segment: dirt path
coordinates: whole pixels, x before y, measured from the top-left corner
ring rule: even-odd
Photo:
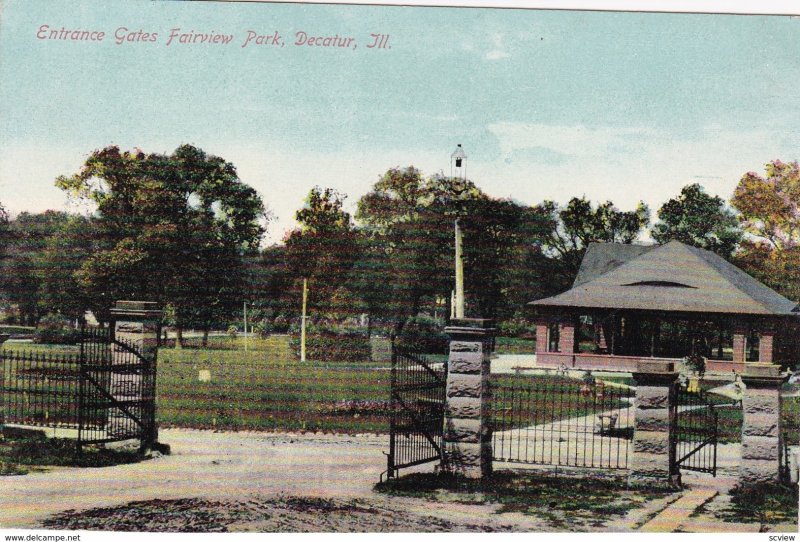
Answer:
[[[133,464],[95,469],[55,468],[22,476],[3,477],[0,498],[0,528],[48,527],[52,528],[178,531],[342,531],[462,532],[471,531],[536,531],[544,528],[540,521],[520,514],[495,515],[496,505],[482,506],[434,503],[372,492],[385,465],[386,436],[299,435],[256,433],[215,433],[210,431],[163,429],[160,440],[172,446],[172,454]],[[418,467],[416,471],[432,471],[432,464]]]
[[[50,515],[66,510],[114,506],[137,500],[196,498],[221,499],[244,499],[254,494],[265,495],[283,494],[319,497],[369,497],[380,474],[385,468],[385,458],[381,452],[387,447],[387,438],[383,436],[300,435],[253,433],[217,433],[205,431],[171,429],[161,431],[161,440],[171,445],[173,454],[138,463],[98,469],[54,468],[44,472],[3,478],[0,496],[0,527],[34,526]]]

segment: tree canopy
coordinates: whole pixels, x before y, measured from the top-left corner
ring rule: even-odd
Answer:
[[[546,201],[536,207],[536,212],[545,217],[548,225],[542,229],[543,236],[537,239],[545,253],[550,259],[552,276],[561,283],[562,288],[571,284],[577,274],[588,244],[592,242],[612,242],[629,244],[636,240],[649,223],[649,208],[641,201],[633,211],[621,211],[610,201],[594,206],[584,197],[580,198],[574,197],[563,208],[551,201]]]
[[[743,176],[736,188],[731,203],[740,213],[740,220],[746,234],[735,262],[745,270],[786,297],[796,300],[800,299],[800,167],[797,162],[786,163],[779,160],[775,160],[765,165],[765,177],[750,171]]]
[[[59,177],[55,184],[72,195],[93,201],[98,206],[94,219],[98,233],[98,249],[84,261],[77,275],[95,310],[103,316],[115,299],[138,299],[155,300],[172,306],[178,326],[192,325],[207,330],[214,321],[222,320],[236,310],[241,299],[244,272],[242,261],[244,255],[257,251],[267,220],[263,202],[254,189],[241,181],[233,164],[190,145],[183,145],[170,154],[147,154],[140,150],[124,151],[112,146],[93,152],[79,171],[73,175]]]
[[[682,188],[680,195],[667,201],[658,211],[659,222],[654,225],[651,231],[652,238],[660,244],[675,240],[714,252],[729,259],[743,237],[736,214],[727,206],[722,198],[708,195],[700,185],[695,183]]]

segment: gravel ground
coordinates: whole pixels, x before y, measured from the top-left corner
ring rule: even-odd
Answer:
[[[242,501],[218,501],[194,499],[160,500],[130,503],[120,507],[94,509],[80,513],[66,511],[44,522],[44,527],[73,530],[98,530],[168,532],[407,532],[464,532],[511,531],[513,526],[482,522],[479,518],[470,521],[450,520],[432,515],[418,515],[407,510],[360,500],[328,499],[291,496],[277,499],[250,499]]]

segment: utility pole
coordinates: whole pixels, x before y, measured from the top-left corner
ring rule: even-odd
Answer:
[[[245,301],[244,304],[243,316],[244,326],[244,349],[246,353],[248,350],[248,346],[247,323],[247,304]]]
[[[306,320],[307,298],[307,280],[305,277],[303,280],[302,305],[301,330],[301,347],[300,358],[301,362],[306,362]]]

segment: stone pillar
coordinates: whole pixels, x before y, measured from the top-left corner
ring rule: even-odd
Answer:
[[[633,453],[630,461],[629,484],[638,485],[669,487],[680,487],[680,473],[672,468],[675,461],[675,450],[670,437],[673,430],[672,410],[670,406],[676,402],[676,384],[678,375],[673,362],[651,361],[639,361],[633,375],[636,385],[633,448]]]
[[[2,391],[5,385],[4,380],[5,369],[2,354],[0,350],[0,430],[4,427],[5,420],[4,419],[4,395]],[[2,344],[10,338],[10,334],[0,334],[0,348],[2,348]]]
[[[492,447],[489,423],[491,400],[489,384],[491,339],[495,330],[489,327],[489,321],[478,319],[460,319],[452,321],[452,325],[444,330],[450,337],[450,345],[446,394],[444,439],[445,453],[444,469],[472,478],[477,478],[490,475],[492,470]]]
[[[732,361],[735,362],[744,363],[746,358],[746,351],[745,353],[746,344],[747,326],[741,322],[734,322],[733,331],[733,336],[732,340],[733,344],[733,356]]]
[[[536,333],[536,352],[547,352],[549,348],[549,321],[543,318],[539,318],[535,321]]]
[[[747,365],[742,380],[746,387],[743,394],[742,455],[740,467],[740,478],[743,483],[758,483],[780,480],[779,463],[780,459],[780,388],[785,379],[780,373],[779,365],[754,363]]]
[[[158,304],[154,302],[128,301],[117,301],[111,313],[114,324],[114,339],[140,352],[152,364],[152,374],[145,376],[138,374],[112,374],[109,392],[117,399],[125,401],[140,400],[143,389],[142,378],[155,378],[155,368],[162,311],[158,308]],[[135,413],[152,429],[151,434],[144,436],[141,443],[143,449],[149,449],[157,440],[157,429],[155,421],[155,404],[153,399],[153,408]],[[130,352],[115,343],[112,347],[112,365],[130,363],[132,360]],[[109,413],[108,426],[110,431],[113,431],[115,420],[121,420],[125,417],[116,408],[110,408]],[[152,383],[153,391],[156,383]]]
[[[570,319],[561,322],[559,329],[559,352],[564,353],[575,353],[575,323],[574,319]]]

